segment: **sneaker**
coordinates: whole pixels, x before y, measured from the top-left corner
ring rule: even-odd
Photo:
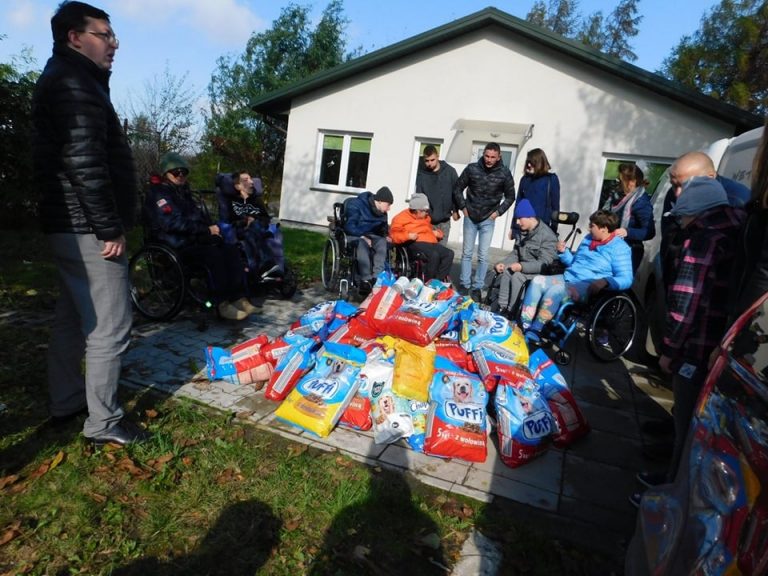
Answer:
[[[636,476],[637,481],[643,485],[647,488],[652,488],[660,485],[666,483],[666,474],[657,472],[640,471]]]
[[[459,286],[458,291],[459,295],[464,296],[469,296],[470,294],[470,288],[463,286]]]
[[[231,303],[233,306],[249,315],[259,311],[247,298],[243,297],[238,300]]]
[[[271,277],[277,275],[278,272],[280,272],[280,266],[276,264],[261,273],[261,278],[266,278]]]
[[[372,289],[372,282],[369,280],[364,280],[360,282],[358,289],[358,294],[362,297],[366,297],[371,293]]]
[[[470,298],[479,304],[482,304],[482,291],[479,289],[470,289],[469,294]]]
[[[229,320],[242,320],[248,317],[249,314],[239,309],[232,304],[228,302],[223,302],[219,304],[218,309],[219,315],[223,318]]]
[[[642,493],[636,492],[629,496],[629,501],[635,508],[639,509],[641,503],[642,497]]]

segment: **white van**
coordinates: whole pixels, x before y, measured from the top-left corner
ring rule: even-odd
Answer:
[[[652,201],[657,232],[654,238],[645,242],[645,252],[635,276],[632,288],[639,302],[643,305],[645,312],[644,316],[647,322],[647,334],[638,334],[640,344],[645,341],[647,351],[653,353],[659,348],[663,328],[664,308],[664,297],[661,279],[661,263],[659,255],[661,239],[661,221],[664,199],[670,186],[669,168],[661,177],[652,197]],[[739,182],[750,187],[753,160],[761,140],[764,128],[760,127],[744,133],[734,138],[718,140],[703,150],[711,157],[719,175]]]

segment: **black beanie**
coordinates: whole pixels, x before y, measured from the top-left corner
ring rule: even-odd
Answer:
[[[376,192],[374,196],[374,200],[388,203],[392,204],[394,200],[393,195],[389,188],[385,186],[383,186]]]

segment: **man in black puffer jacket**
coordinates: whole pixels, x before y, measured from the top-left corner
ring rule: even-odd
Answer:
[[[496,219],[510,209],[514,202],[515,196],[514,180],[508,168],[502,163],[500,146],[493,142],[486,145],[482,157],[476,162],[467,165],[454,186],[454,202],[464,214],[463,235],[463,243],[460,278],[460,289],[463,294],[468,294],[477,302],[482,302],[482,291],[488,266],[487,258]],[[476,239],[478,246],[477,269],[473,278],[471,268]],[[467,189],[466,200],[463,193]]]
[[[106,12],[82,2],[63,2],[51,20],[54,43],[53,53],[38,81],[33,96],[33,144],[35,183],[40,193],[39,205],[42,227],[49,239],[51,254],[59,272],[61,288],[48,353],[48,378],[53,425],[62,423],[88,410],[83,434],[97,445],[110,442],[125,444],[145,440],[149,434],[126,419],[116,396],[122,356],[128,347],[132,318],[130,302],[125,232],[133,223],[136,210],[136,180],[132,154],[108,95],[110,71],[118,43]],[[85,375],[81,367],[85,358]]]

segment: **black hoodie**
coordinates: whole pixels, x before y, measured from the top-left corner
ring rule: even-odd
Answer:
[[[429,169],[420,161],[417,175],[415,189],[415,193],[422,193],[426,195],[430,204],[430,214],[433,225],[448,221],[453,211],[459,211],[453,200],[453,189],[458,177],[457,173],[453,167],[444,161],[440,160],[440,169],[436,172]]]

